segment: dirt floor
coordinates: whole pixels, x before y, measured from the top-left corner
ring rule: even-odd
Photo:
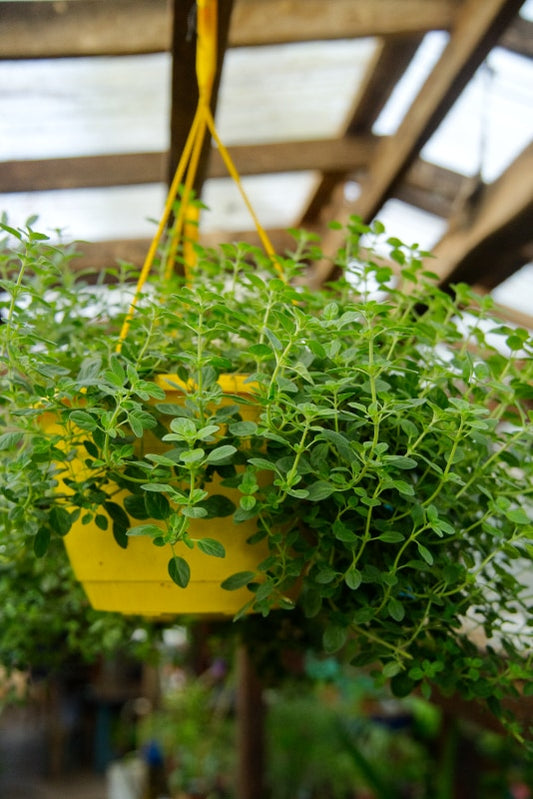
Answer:
[[[92,775],[77,775],[55,780],[20,779],[16,782],[12,782],[2,785],[1,799],[107,799],[108,795],[106,788],[105,778]]]
[[[0,799],[107,799],[106,780],[104,775],[88,774],[74,770],[56,778],[50,777],[50,751],[49,730],[44,719],[32,709],[20,707],[10,709],[2,714],[0,721]]]

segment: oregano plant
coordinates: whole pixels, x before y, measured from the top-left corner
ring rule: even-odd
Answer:
[[[165,247],[120,348],[116,348],[136,270],[124,264],[91,277],[73,269],[73,251],[51,243],[30,224],[24,230],[2,225],[7,237],[0,258],[3,323],[0,327],[2,434],[1,500],[5,517],[28,542],[28,557],[45,557],[48,543],[80,520],[115,538],[117,547],[126,548],[132,536],[146,536],[168,551],[168,571],[178,590],[186,590],[190,577],[188,553],[196,547],[208,558],[225,556],[221,541],[196,535],[194,520],[212,518],[255,522],[253,541],[264,540],[268,554],[251,570],[236,572],[223,583],[222,591],[248,586],[253,596],[240,613],[298,609],[321,634],[323,648],[370,668],[398,694],[438,689],[484,700],[501,716],[505,698],[531,693],[531,613],[533,394],[532,339],[529,331],[500,323],[492,314],[492,299],[476,297],[466,284],[443,292],[426,266],[429,255],[386,234],[379,222],[367,227],[354,217],[346,229],[346,243],[333,259],[339,277],[317,291],[305,286],[308,262],[324,257],[314,236],[294,230],[294,248],[272,262],[261,250],[238,242],[210,250],[196,245],[196,265],[186,280],[177,273],[164,281]],[[213,479],[238,491],[237,503],[206,489]],[[246,388],[246,396],[223,388],[223,375],[237,375]],[[180,402],[165,401],[168,384],[181,393]],[[388,249],[388,261],[375,253],[383,243]],[[71,468],[81,453],[84,469]]]

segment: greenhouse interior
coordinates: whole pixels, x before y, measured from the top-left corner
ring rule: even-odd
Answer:
[[[533,799],[533,0],[0,0],[0,799]]]

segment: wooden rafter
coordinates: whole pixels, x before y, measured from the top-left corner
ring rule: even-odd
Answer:
[[[533,22],[519,16],[517,16],[513,22],[505,32],[498,44],[503,47],[519,55],[533,59]]]
[[[167,175],[168,152],[155,152],[34,160],[0,162],[0,194],[23,192],[42,191],[136,185],[164,182]],[[228,149],[239,173],[244,176],[313,170],[319,170],[330,174],[333,180],[340,175],[356,173],[365,166],[378,142],[375,137],[357,136],[336,140],[299,141],[261,145],[238,145]],[[395,193],[396,197],[418,208],[444,218],[449,217],[466,178],[459,174],[417,158]],[[227,176],[227,170],[217,150],[212,150],[206,178],[220,178]],[[317,223],[310,220],[305,223],[305,227],[314,227]]]
[[[482,185],[466,199],[445,235],[432,250],[435,256],[430,268],[438,274],[443,285],[463,280],[489,286],[495,285],[527,262],[528,254],[526,247],[533,239],[533,185],[531,178],[533,171],[533,142],[518,157],[494,183],[487,186]]]
[[[354,38],[369,36],[401,35],[421,33],[437,29],[448,29],[452,26],[459,3],[455,0],[359,0],[302,0],[290,2],[286,0],[242,0],[236,5],[234,20],[235,37],[231,39],[235,44],[247,46],[310,40]]]
[[[37,160],[0,162],[0,193],[102,186],[125,185],[159,182],[166,179],[166,169],[167,153],[151,153],[121,154]],[[361,169],[366,163],[376,145],[376,138],[368,136],[356,136],[339,140],[334,139],[310,140],[256,145],[238,145],[228,149],[241,175],[252,175],[309,170],[321,170],[340,173]],[[208,177],[213,178],[226,177],[227,170],[216,148],[211,154]]]
[[[390,196],[424,144],[435,130],[489,51],[499,39],[521,6],[521,0],[468,0],[460,8],[448,45],[414,101],[395,134],[383,140],[370,162],[368,170],[361,186],[361,196],[352,204],[342,198],[335,212],[335,218],[345,222],[352,213],[358,215],[367,221],[371,220]],[[313,281],[319,282],[329,277],[332,270],[331,264],[323,262],[316,267]],[[339,233],[331,231],[325,243],[326,252],[336,251],[339,242]]]
[[[11,59],[44,58],[109,55],[125,55],[169,51],[171,42],[171,32],[169,6],[166,0],[147,0],[141,3],[130,0],[81,0],[58,3],[28,0],[27,2],[0,2],[0,57]]]
[[[167,51],[171,46],[170,7],[166,0],[82,0],[53,3],[45,1],[0,2],[0,58],[43,58],[90,55],[119,55]],[[236,0],[234,16],[229,35],[229,43],[232,47],[275,44],[297,41],[424,33],[430,30],[451,28],[459,0],[357,0],[298,0],[292,3],[285,0]],[[181,0],[181,5],[188,11],[192,3]]]

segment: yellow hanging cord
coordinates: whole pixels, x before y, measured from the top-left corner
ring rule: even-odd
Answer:
[[[163,212],[155,235],[147,254],[137,283],[136,290],[122,327],[116,350],[120,351],[129,330],[134,313],[151,268],[162,236],[171,214],[178,191],[183,185],[178,214],[171,234],[165,269],[165,279],[169,279],[172,273],[179,244],[183,243],[184,266],[186,278],[194,266],[196,258],[194,243],[198,234],[198,208],[189,202],[207,129],[209,130],[253,220],[262,244],[281,278],[285,279],[282,267],[271,243],[256,214],[244,189],[238,172],[228,152],[219,137],[210,108],[211,95],[216,71],[217,49],[217,0],[197,0],[197,35],[196,70],[199,94],[198,104],[192,124],[167,196]]]

